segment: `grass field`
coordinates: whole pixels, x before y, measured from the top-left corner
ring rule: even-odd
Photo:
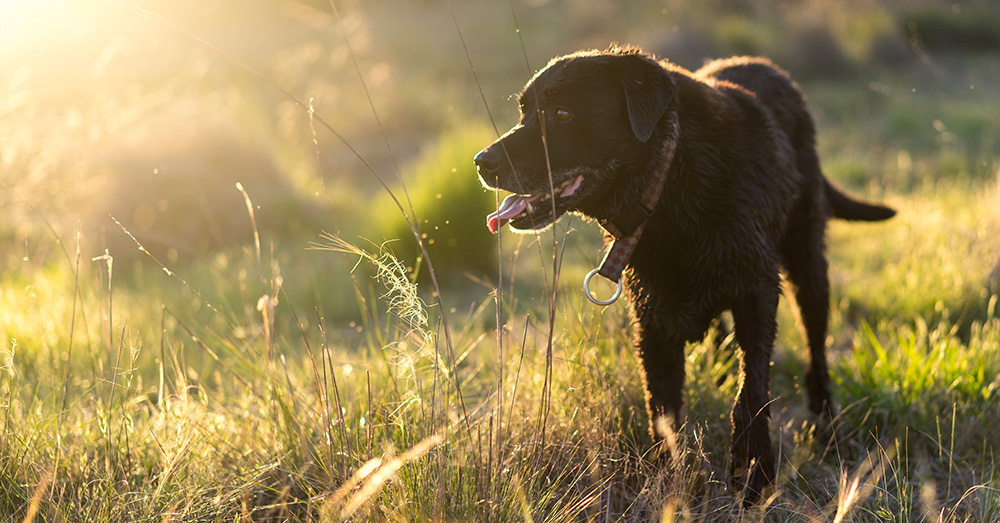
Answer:
[[[76,0],[0,3],[0,446],[0,522],[211,521],[1000,521],[1000,315],[1000,12],[995,3],[881,2],[613,2],[578,0],[511,2],[341,2],[255,0],[244,5]],[[650,441],[626,304],[599,309],[583,298],[580,282],[603,254],[597,225],[569,216],[538,236],[488,235],[483,221],[498,199],[480,188],[470,157],[515,120],[516,104],[508,98],[551,56],[613,41],[633,43],[693,68],[709,57],[744,53],[770,55],[799,79],[816,119],[826,175],[852,193],[890,202],[899,216],[881,224],[830,223],[828,238],[833,296],[829,341],[832,378],[841,412],[831,431],[817,431],[803,399],[804,343],[788,300],[782,300],[772,377],[772,435],[778,455],[779,476],[765,503],[747,510],[726,482],[731,411],[738,373],[712,335],[688,348],[685,423],[665,464],[647,459]],[[427,251],[422,254],[403,215],[411,216]]]

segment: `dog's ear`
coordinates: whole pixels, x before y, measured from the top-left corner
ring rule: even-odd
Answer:
[[[643,60],[643,63],[630,66],[621,79],[624,90],[627,111],[632,130],[636,137],[644,143],[649,140],[657,124],[666,112],[669,107],[675,88],[674,83],[667,71],[654,62]]]

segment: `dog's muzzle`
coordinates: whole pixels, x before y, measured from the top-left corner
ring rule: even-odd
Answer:
[[[498,182],[499,173],[503,164],[503,156],[501,150],[491,145],[475,155],[474,160],[480,177],[487,186],[495,187]]]

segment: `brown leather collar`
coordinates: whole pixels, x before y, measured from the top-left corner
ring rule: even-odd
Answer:
[[[604,228],[616,238],[605,256],[597,272],[613,282],[620,282],[621,275],[639,241],[648,218],[655,209],[661,197],[679,140],[679,119],[676,111],[671,111],[668,116],[671,135],[665,140],[662,149],[662,162],[656,170],[649,186],[640,199],[641,206],[636,207],[639,211],[600,223]]]

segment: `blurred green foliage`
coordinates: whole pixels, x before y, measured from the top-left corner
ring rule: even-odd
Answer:
[[[995,2],[980,1],[980,2],[931,3],[927,2],[915,2],[905,8],[899,20],[904,24],[903,29],[927,48],[934,51],[994,52],[1000,48],[1000,13]]]
[[[427,147],[413,164],[403,170],[407,190],[398,184],[393,191],[403,208],[399,209],[388,194],[382,195],[371,208],[371,237],[396,241],[389,245],[396,257],[414,270],[419,281],[429,282],[428,269],[404,213],[410,216],[410,203],[415,213],[416,223],[438,279],[444,282],[455,283],[462,277],[487,278],[497,270],[497,240],[485,227],[485,217],[497,205],[494,191],[487,191],[481,184],[471,157],[497,137],[495,132],[485,125],[466,124],[443,133],[435,143]]]

